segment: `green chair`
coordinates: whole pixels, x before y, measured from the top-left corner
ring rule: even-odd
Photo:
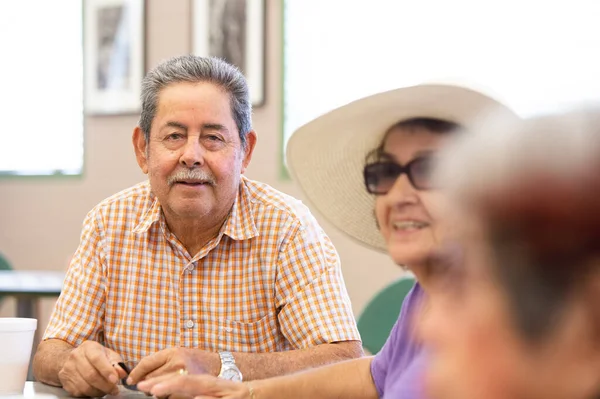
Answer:
[[[12,270],[12,268],[10,264],[6,258],[0,252],[0,270]]]
[[[10,264],[6,258],[0,252],[0,270],[12,270],[12,268]],[[1,302],[3,298],[0,294],[0,302]]]
[[[363,343],[363,347],[372,354],[378,353],[386,341],[394,325],[398,318],[403,301],[405,297],[414,285],[415,281],[414,277],[404,277],[392,283],[379,292],[367,305],[359,317],[357,324]]]

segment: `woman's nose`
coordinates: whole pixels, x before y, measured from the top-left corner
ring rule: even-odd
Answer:
[[[404,202],[417,203],[417,190],[413,186],[406,174],[401,174],[395,181],[391,187],[387,194],[388,198],[392,201],[397,202],[399,201]]]

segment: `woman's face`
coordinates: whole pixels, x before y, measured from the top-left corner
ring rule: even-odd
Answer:
[[[426,385],[431,397],[440,399],[571,398],[588,398],[590,394],[600,392],[600,351],[598,337],[590,326],[588,308],[581,299],[573,298],[565,305],[565,309],[555,328],[534,343],[525,339],[515,324],[507,292],[497,281],[492,271],[495,264],[483,230],[472,217],[462,217],[459,264],[450,265],[456,270],[444,276],[447,280],[438,282],[441,286],[433,292],[416,321],[420,337],[431,352],[431,361],[426,374]]]
[[[392,259],[398,264],[406,265],[414,271],[415,267],[424,262],[438,243],[437,216],[441,198],[438,190],[419,190],[414,187],[406,174],[401,174],[387,194],[377,196],[375,202],[375,215],[381,232],[388,247],[388,251]],[[434,133],[422,128],[394,128],[387,135],[383,148],[383,158],[403,166],[418,157],[434,155],[447,139],[447,134]]]

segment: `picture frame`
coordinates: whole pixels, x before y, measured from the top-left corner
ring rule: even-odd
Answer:
[[[84,111],[86,115],[105,114],[127,114],[140,112],[141,107],[140,95],[142,78],[145,72],[145,0],[85,0],[83,4],[84,90]]]
[[[240,68],[247,80],[250,93],[250,99],[254,108],[265,104],[265,25],[266,17],[265,0],[193,0],[192,9],[192,53],[201,56],[215,56],[223,59]]]

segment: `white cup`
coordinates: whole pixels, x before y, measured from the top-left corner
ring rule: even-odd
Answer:
[[[34,334],[37,327],[37,320],[29,318],[0,318],[0,395],[18,395],[23,393],[27,375],[33,343]]]

